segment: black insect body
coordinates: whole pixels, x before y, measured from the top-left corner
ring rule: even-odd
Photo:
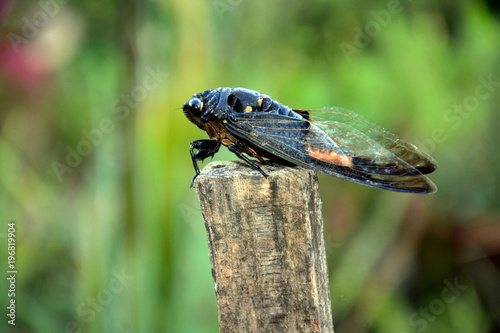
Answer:
[[[193,141],[189,147],[196,174],[192,181],[191,186],[200,172],[197,161],[213,156],[219,149],[223,145],[265,176],[265,173],[256,162],[247,156],[254,157],[262,163],[267,159],[281,163],[295,164],[350,181],[378,188],[395,191],[424,194],[436,192],[436,186],[424,175],[433,172],[437,167],[436,160],[418,148],[386,130],[372,121],[351,111],[336,107],[319,110],[300,110],[292,109],[272,99],[267,95],[243,88],[216,88],[195,95],[183,105],[183,112],[189,120],[208,133],[210,139]]]

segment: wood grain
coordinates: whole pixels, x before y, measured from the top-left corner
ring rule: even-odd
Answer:
[[[264,176],[241,162],[212,162],[206,166],[195,183],[206,227],[211,265],[218,305],[220,332],[333,332],[330,298],[318,180],[315,172],[304,168],[275,165],[264,165],[263,169],[269,176]]]

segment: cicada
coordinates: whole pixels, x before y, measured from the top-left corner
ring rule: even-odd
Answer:
[[[259,164],[268,160],[276,162],[297,165],[353,182],[382,189],[401,192],[426,194],[435,192],[437,188],[426,175],[437,169],[437,163],[430,155],[365,117],[343,108],[335,107],[313,110],[293,109],[272,99],[267,95],[244,88],[215,88],[193,95],[183,106],[184,115],[201,129],[207,132],[209,139],[193,141],[190,146],[190,153],[196,174],[191,183],[191,187],[200,172],[197,162],[214,155],[223,144],[252,168],[267,176]]]

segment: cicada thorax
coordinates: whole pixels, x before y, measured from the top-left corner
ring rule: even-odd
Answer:
[[[222,122],[216,120],[212,120],[205,123],[205,130],[211,139],[221,141],[222,145],[229,146],[237,143],[238,139],[226,129]]]

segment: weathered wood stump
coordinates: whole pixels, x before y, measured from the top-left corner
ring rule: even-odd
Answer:
[[[213,162],[206,166],[194,185],[198,193],[207,232],[210,259],[218,305],[220,332],[333,332],[330,298],[318,180],[315,172],[298,167],[287,167],[275,165],[264,165],[263,170],[270,176],[266,177],[239,161],[235,162]]]

